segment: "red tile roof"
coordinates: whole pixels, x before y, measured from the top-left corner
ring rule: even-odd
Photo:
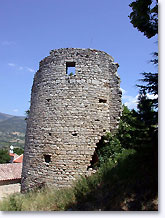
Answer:
[[[9,180],[21,179],[22,167],[22,163],[9,163],[7,164],[0,164],[0,181]]]
[[[10,157],[13,157],[15,159],[20,156],[15,153],[9,153]]]
[[[21,154],[21,155],[14,159],[13,163],[22,163],[23,161],[23,154]]]

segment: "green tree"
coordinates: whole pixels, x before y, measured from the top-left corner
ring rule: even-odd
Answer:
[[[157,35],[158,33],[158,0],[136,0],[129,5],[132,9],[132,11],[129,16],[131,22],[135,28],[144,33],[144,35],[148,38],[150,38]],[[142,93],[146,92],[155,95],[155,99],[150,100],[157,109],[158,105],[158,72],[155,73],[151,72],[144,72],[142,73],[143,77],[140,81],[144,82],[146,84],[140,85],[136,85],[140,88],[140,92]],[[154,58],[150,61],[156,66],[158,65],[158,52],[154,52]]]
[[[146,143],[149,139],[148,134],[148,127],[146,124],[144,119],[141,119],[141,110],[136,111],[133,109],[134,110],[130,110],[125,106],[123,106],[123,110],[121,119],[120,120],[118,131],[117,130],[116,136],[123,148],[128,149],[140,149],[144,147]]]
[[[9,163],[10,159],[9,153],[7,149],[0,149],[0,164]]]
[[[141,121],[145,123],[145,126],[149,128],[149,129],[153,128],[157,126],[157,113],[154,109],[154,106],[151,98],[150,100],[147,96],[145,91],[141,91],[138,100],[137,110],[138,108],[138,117]]]
[[[158,134],[157,126],[158,122],[158,109],[157,111],[158,105],[158,72],[155,73],[151,72],[142,72],[143,78],[139,80],[143,82],[143,84],[137,85],[140,89],[139,93],[138,112],[138,121],[140,120],[141,124],[142,122],[144,127],[143,129],[143,133],[146,133],[145,137],[143,136],[145,142],[145,139],[149,139],[153,135]],[[148,38],[150,38],[157,35],[158,33],[158,0],[137,0],[128,5],[132,8],[132,12],[131,12],[129,17],[131,22],[135,28],[144,33],[144,35]],[[155,58],[150,61],[157,67],[158,65],[158,52],[154,52],[154,57]],[[147,97],[147,93],[154,95],[156,97],[153,99],[148,99]],[[158,136],[154,137],[158,139]]]
[[[152,148],[154,153],[156,154],[158,150],[158,113],[159,112],[155,111],[155,106],[153,100],[148,98],[145,91],[143,90],[144,91],[140,91],[137,108],[138,108],[138,119],[142,124],[143,122],[144,129],[143,127],[142,134],[141,144],[143,147],[147,147],[145,146]]]
[[[115,162],[116,160],[117,155],[121,153],[124,149],[121,144],[119,140],[116,136],[116,135],[114,136],[109,133],[106,134],[106,135],[102,137],[101,141],[97,144],[96,153],[97,153],[99,162],[96,163],[96,166],[100,165],[104,163],[109,159],[111,159],[111,161]]]
[[[137,133],[137,112],[134,110],[129,110],[127,106],[123,105],[123,109],[122,114],[120,121],[119,126],[117,133],[116,132],[117,137],[122,145],[122,147],[127,148],[132,148],[134,147],[136,143]]]
[[[99,165],[105,162],[109,159],[110,159],[115,162],[117,159],[118,155],[122,154],[123,151],[127,149],[135,149],[139,146],[137,144],[142,128],[142,122],[138,120],[138,113],[134,110],[130,110],[126,107],[128,106],[123,105],[123,109],[121,118],[120,120],[119,127],[115,135],[108,133],[104,136],[102,137],[100,141],[97,145],[96,152],[98,156],[99,161]]]
[[[24,153],[24,149],[20,148],[14,148],[13,152],[14,150],[14,154],[15,153],[18,155],[20,155]]]
[[[154,36],[158,33],[158,0],[136,0],[129,5],[132,9],[132,11],[129,16],[131,22],[135,28],[144,33],[144,35],[148,38],[150,38]]]
[[[141,88],[140,89],[140,96],[141,94],[143,95],[147,93],[153,94],[156,97],[150,100],[150,103],[151,101],[153,107],[156,108],[158,108],[158,72],[154,73],[148,72],[144,72],[143,73],[142,72],[143,78],[139,80],[146,84],[137,85],[137,87]],[[153,64],[157,66],[158,64],[158,53],[155,52],[155,59],[151,60],[151,62],[155,63]]]

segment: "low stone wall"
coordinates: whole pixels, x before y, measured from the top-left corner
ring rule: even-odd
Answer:
[[[2,199],[4,198],[11,194],[18,192],[20,192],[21,184],[20,183],[16,183],[14,184],[0,185],[0,200],[4,200]]]

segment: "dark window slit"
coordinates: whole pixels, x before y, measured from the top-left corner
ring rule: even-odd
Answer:
[[[108,101],[105,99],[99,99],[99,103],[106,103]]]

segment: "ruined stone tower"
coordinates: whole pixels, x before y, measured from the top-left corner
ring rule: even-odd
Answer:
[[[111,56],[104,52],[92,49],[63,48],[51,51],[49,56],[44,59],[40,62],[39,70],[35,74],[31,97],[31,104],[29,117],[27,122],[27,126],[22,177],[22,191],[24,191],[32,189],[40,184],[54,185],[58,187],[64,187],[72,184],[72,182],[78,175],[86,174],[97,144],[103,135],[107,132],[111,132],[116,129],[121,113],[121,93],[119,85],[120,80],[117,74],[118,63],[117,65]]]

